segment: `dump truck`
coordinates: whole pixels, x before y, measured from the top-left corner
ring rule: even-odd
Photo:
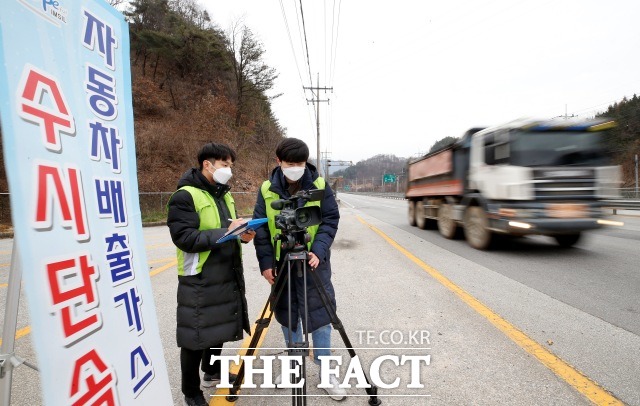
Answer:
[[[409,160],[406,168],[407,182],[405,197],[408,202],[408,222],[423,229],[436,227],[443,237],[452,239],[463,231],[468,244],[480,251],[494,246],[501,235],[522,236],[534,234],[552,236],[561,247],[570,247],[577,243],[583,232],[613,223],[603,218],[602,199],[617,198],[621,179],[619,167],[611,164],[604,146],[604,134],[615,126],[615,122],[605,119],[563,119],[545,120],[521,119],[490,128],[474,128],[468,131],[455,143],[421,157]]]

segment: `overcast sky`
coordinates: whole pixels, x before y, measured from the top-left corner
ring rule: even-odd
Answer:
[[[302,90],[320,75],[320,87],[333,87],[333,94],[321,92],[320,97],[331,101],[320,105],[320,131],[321,151],[328,151],[331,159],[359,161],[382,153],[406,157],[427,151],[434,142],[446,136],[459,136],[470,127],[496,125],[524,116],[548,118],[568,113],[588,117],[616,101],[640,92],[640,0],[486,0],[430,1],[302,0],[310,67],[307,62],[299,0],[200,0],[220,28],[226,29],[234,19],[241,18],[264,44],[266,63],[277,69],[279,76],[272,94],[284,93],[273,102],[274,113],[289,136],[303,139],[309,144],[313,159],[316,153],[316,129],[313,105],[306,105],[313,93]]]

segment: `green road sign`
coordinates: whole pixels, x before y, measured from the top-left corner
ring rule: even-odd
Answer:
[[[386,183],[392,183],[396,182],[396,175],[394,174],[384,174],[383,178],[383,182]]]

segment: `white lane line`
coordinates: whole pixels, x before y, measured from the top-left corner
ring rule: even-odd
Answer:
[[[339,200],[343,203],[347,204],[347,205],[351,207],[349,208],[354,208],[356,207],[352,204],[348,202],[343,199]]]

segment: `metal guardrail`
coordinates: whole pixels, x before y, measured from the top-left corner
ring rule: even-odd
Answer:
[[[342,191],[338,193],[359,195],[363,195],[367,196],[376,197],[386,198],[390,199],[405,200],[404,193],[391,193],[377,192],[364,192]]]
[[[626,199],[621,199],[619,200],[606,200],[602,202],[604,203],[603,207],[610,208],[614,209],[614,215],[617,209],[626,210],[640,210],[640,200]]]

